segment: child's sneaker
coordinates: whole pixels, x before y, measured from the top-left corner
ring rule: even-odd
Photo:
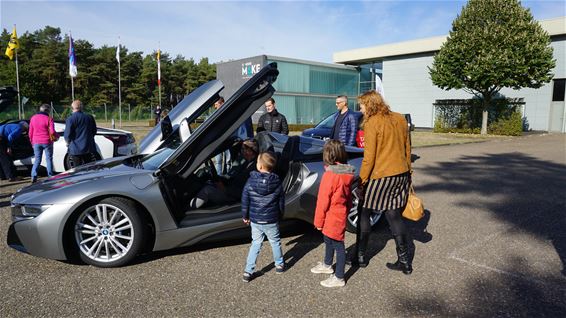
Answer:
[[[285,264],[280,264],[282,265],[276,265],[275,268],[276,273],[279,274],[283,273],[285,270]]]
[[[243,281],[247,283],[251,281],[253,275],[249,273],[245,272],[244,273],[242,279]]]
[[[321,285],[325,287],[341,287],[345,286],[345,281],[346,280],[337,278],[335,275],[331,275],[328,279],[325,280],[320,282]]]
[[[334,272],[331,265],[327,265],[321,262],[318,262],[318,263],[315,267],[311,268],[311,272],[317,274],[333,274]]]

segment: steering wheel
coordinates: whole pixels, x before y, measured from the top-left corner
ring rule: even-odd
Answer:
[[[218,174],[214,164],[212,160],[213,159],[208,159],[210,160],[205,161],[205,165],[210,172],[211,174],[212,180],[214,181],[218,180]]]

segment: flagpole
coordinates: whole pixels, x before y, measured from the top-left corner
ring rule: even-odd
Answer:
[[[121,64],[119,57],[119,53],[120,47],[119,49],[120,43],[120,38],[119,36],[119,41],[117,49],[117,56],[118,66],[118,87],[119,107],[119,127],[122,128],[122,120],[121,101],[121,72],[120,68]]]
[[[23,119],[25,115],[23,113],[23,106],[21,105],[20,92],[19,79],[19,75],[18,58],[17,49],[15,49],[15,54],[16,74],[17,85],[18,97],[18,105],[19,119],[21,120]]]
[[[160,109],[161,107],[161,86],[160,62],[160,45],[158,45],[158,98]]]
[[[72,101],[76,100],[75,99],[74,94],[74,83],[73,76],[71,76],[71,80],[72,92]]]

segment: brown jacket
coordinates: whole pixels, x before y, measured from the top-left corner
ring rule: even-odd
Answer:
[[[384,177],[393,176],[409,171],[411,168],[411,162],[410,158],[411,154],[410,143],[408,136],[408,126],[404,116],[398,113],[392,112],[386,116],[379,114],[370,117],[364,125],[364,133],[365,141],[364,156],[361,167],[360,176],[362,180],[362,184],[366,184],[369,179],[379,179]]]

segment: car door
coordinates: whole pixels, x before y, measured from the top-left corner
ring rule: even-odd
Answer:
[[[179,146],[160,167],[158,173],[186,178],[211,155],[214,150],[218,147],[229,137],[249,118],[254,114],[275,91],[272,84],[277,78],[278,72],[276,63],[271,63],[260,70],[255,76],[250,79],[235,93],[228,99],[220,109],[216,111],[195,130],[188,139]]]
[[[200,86],[188,95],[171,110],[163,121],[152,129],[140,143],[139,152],[141,154],[148,154],[157,150],[168,136],[164,136],[162,132],[162,126],[165,125],[169,126],[171,133],[180,124],[182,120],[189,118],[194,114],[198,114],[202,112],[203,108],[209,107],[212,102],[216,101],[219,97],[219,93],[224,87],[223,83],[218,80],[213,80]]]

